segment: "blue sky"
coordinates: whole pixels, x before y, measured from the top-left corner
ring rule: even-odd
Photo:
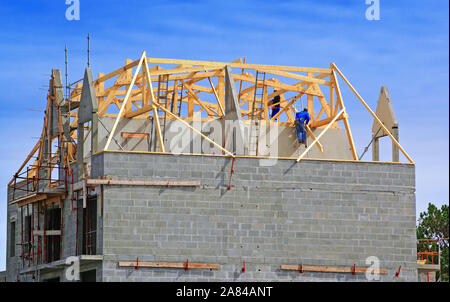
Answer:
[[[91,60],[94,73],[102,72],[107,73],[123,65],[126,58],[137,59],[144,49],[150,57],[229,61],[245,56],[248,63],[316,67],[328,67],[334,61],[374,111],[381,85],[388,86],[400,126],[400,142],[416,163],[417,213],[425,210],[427,203],[448,204],[449,114],[449,1],[394,1],[380,0],[380,21],[369,21],[365,19],[366,0],[318,1],[235,1],[156,1],[80,0],[80,21],[68,21],[65,17],[67,6],[64,0],[0,1],[0,139],[0,270],[5,269],[6,240],[6,184],[34,145],[42,127],[43,113],[29,109],[44,110],[49,76],[52,68],[64,69],[64,44],[69,48],[69,77],[72,82],[82,78],[86,62],[86,35],[91,33]],[[341,81],[345,101],[359,155],[369,142],[372,118]],[[381,160],[390,160],[390,143],[387,138],[382,141]],[[364,159],[371,159],[369,152]]]

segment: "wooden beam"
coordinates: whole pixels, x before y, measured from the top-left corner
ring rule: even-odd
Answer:
[[[138,261],[140,262],[128,261],[120,261],[119,264],[120,267],[140,267],[163,268],[174,268],[187,269],[185,268],[192,269],[220,269],[220,265],[218,264],[209,264],[193,263],[189,263],[163,262],[144,262]]]
[[[285,77],[304,81],[308,83],[315,84],[319,84],[323,85],[330,86],[330,82],[325,80],[314,78],[312,72],[308,72],[308,76],[301,75],[289,72],[272,70],[260,68],[258,70],[268,73]]]
[[[219,97],[219,96],[214,86],[210,77],[208,77],[209,82],[213,91],[219,106],[222,117],[225,115],[224,109]]]
[[[45,233],[45,236],[60,236],[61,234],[61,230],[33,230],[33,236],[44,236]]]
[[[289,71],[300,72],[306,72],[325,73],[330,74],[331,70],[327,68],[320,68],[298,67],[288,66],[266,65],[256,64],[234,63],[224,62],[202,61],[190,60],[174,59],[152,58],[148,58],[149,63],[164,64],[185,64],[196,65],[213,66],[225,68],[224,67],[229,64],[231,68],[248,69],[258,69],[263,68],[271,70]]]
[[[45,194],[39,193],[35,193],[33,194],[27,195],[17,198],[9,203],[9,205],[12,205],[18,203],[22,206],[27,204],[36,202],[37,201],[43,200],[47,198],[47,195]]]
[[[302,88],[300,84],[302,82],[292,85],[280,83],[272,80],[265,80],[265,86],[269,86],[278,89],[277,93],[268,95],[268,98],[271,98],[276,95],[282,94],[288,91],[300,92],[304,93],[318,96],[322,96],[322,94]],[[237,74],[233,74],[233,78],[236,80],[240,80],[245,81],[251,83],[255,83],[256,79],[252,76]],[[255,89],[254,85],[243,90],[240,95],[240,99],[245,94],[253,91]]]
[[[38,141],[34,147],[20,167],[16,173],[17,175],[21,172],[23,168],[34,155],[39,148],[40,146],[41,140],[38,140]],[[8,186],[11,186],[13,184],[14,180],[14,177],[8,184]]]
[[[130,138],[139,138],[144,139],[149,137],[149,134],[147,133],[139,133],[125,132],[121,132],[121,137]]]
[[[182,80],[179,81],[183,84],[183,87],[187,89],[189,94],[190,94],[197,103],[199,105],[208,112],[209,115],[213,115],[220,116],[219,114],[206,106],[205,105],[193,91],[191,87]]]
[[[200,181],[189,181],[167,180],[124,180],[102,179],[87,179],[87,185],[91,186],[102,185],[116,185],[139,186],[171,186],[192,187],[196,187],[200,186]]]
[[[281,270],[306,271],[320,272],[343,273],[362,273],[371,272],[379,274],[386,274],[388,270],[384,269],[372,269],[359,267],[353,268],[355,267],[338,267],[324,266],[292,265],[281,265]]]
[[[136,66],[140,63],[141,60],[137,60],[120,68],[108,74],[98,78],[95,82],[94,80],[94,85],[98,85],[98,84],[114,77],[127,70]]]
[[[323,152],[323,147],[321,143],[319,141],[315,136],[308,125],[305,125],[306,132],[307,132],[316,143],[317,148],[322,152]]]
[[[393,136],[391,133],[384,125],[377,116],[370,108],[367,104],[359,94],[341,72],[334,63],[331,63],[332,68],[338,72],[341,77],[346,83],[353,92],[364,106],[374,118],[377,122],[389,136],[396,146],[401,150],[404,155],[410,162],[414,164],[414,162],[412,159],[406,152],[403,148]]]
[[[355,146],[351,130],[348,119],[348,114],[345,112],[343,115],[343,120],[346,130],[347,135],[351,149],[353,158],[355,160],[359,160],[358,155],[357,155]]]
[[[316,128],[321,127],[330,123],[334,118],[330,117],[319,121],[311,122],[310,125],[311,128]],[[339,121],[343,119],[344,117],[342,116],[341,117],[337,117],[339,118],[335,121]]]

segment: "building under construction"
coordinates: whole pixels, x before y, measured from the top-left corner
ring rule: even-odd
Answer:
[[[387,89],[382,87],[375,114],[333,62],[328,68],[315,68],[246,64],[244,58],[228,63],[220,62],[149,58],[144,51],[141,57],[108,74],[99,73],[96,80],[88,67],[82,79],[72,84],[64,83],[59,70],[52,70],[41,137],[8,184],[7,281],[196,281],[366,281],[368,271],[381,281],[418,281],[418,264],[432,271],[427,261],[418,263],[415,224],[415,167],[413,161],[398,142],[398,126]],[[372,137],[372,161],[362,161],[357,155],[340,85],[347,85],[374,121]],[[311,117],[305,146],[298,143],[295,125],[295,108],[306,107]],[[379,162],[378,139],[388,135],[392,141],[392,162]],[[79,262],[80,278],[67,272],[74,262]],[[399,163],[399,151],[409,162]],[[275,106],[279,107],[277,114],[271,114]],[[271,102],[277,95],[278,104]]]

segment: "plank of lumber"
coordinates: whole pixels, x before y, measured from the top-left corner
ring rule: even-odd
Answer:
[[[187,64],[196,65],[213,66],[224,67],[228,64],[231,68],[248,69],[253,69],[264,68],[272,70],[288,71],[301,72],[306,72],[325,73],[330,74],[331,70],[327,68],[319,68],[301,67],[287,66],[265,65],[257,64],[235,63],[221,62],[205,61],[189,60],[175,59],[153,58],[148,58],[148,63],[165,64]]]
[[[141,186],[185,186],[192,187],[192,186],[196,187],[200,186],[200,181],[188,181],[166,180],[123,180],[101,179],[87,179],[87,185],[118,185]]]
[[[310,135],[313,140],[316,141],[316,145],[319,150],[323,153],[323,147],[321,143],[317,140],[315,136],[311,130],[308,125],[305,125],[306,132],[307,132],[309,136]]]
[[[33,235],[36,236],[43,236],[45,231],[45,235],[48,236],[57,236],[61,235],[61,231],[59,230],[45,230],[47,231],[41,230],[33,230]]]
[[[120,261],[118,266],[125,267],[142,267],[165,268],[177,268],[186,269],[186,265],[189,269],[220,269],[220,265],[216,264],[189,263],[188,265],[185,263],[160,262],[140,262],[142,261],[137,262],[129,261]]]
[[[23,168],[34,155],[39,148],[40,146],[41,141],[39,140],[33,148],[32,150],[27,157],[20,167],[16,173],[17,174],[19,174],[22,170]],[[14,177],[8,184],[8,186],[11,186],[13,184],[14,180]]]
[[[260,68],[259,70],[267,73],[281,76],[289,78],[301,80],[310,83],[320,84],[330,86],[330,82],[325,80],[314,78],[312,72],[308,72],[308,76],[301,75],[289,72],[272,70]]]
[[[359,267],[353,268],[355,267],[342,267],[320,266],[308,266],[302,265],[304,266],[296,265],[281,265],[281,269],[284,270],[289,270],[300,271],[300,267],[303,271],[326,272],[343,273],[351,273],[355,271],[355,273],[365,273],[368,271],[370,271],[374,273],[382,274],[386,274],[388,270],[384,269],[371,269]]]
[[[138,65],[140,61],[140,59],[139,59],[116,70],[110,73],[99,78],[95,81],[94,80],[94,85],[98,85],[101,82],[103,82],[116,76],[124,71],[125,71]]]
[[[302,92],[304,93],[313,95],[318,96],[322,96],[322,93],[312,91],[308,91],[307,89],[301,87],[299,84],[291,85],[280,83],[278,83],[272,80],[269,80],[265,81],[265,86],[268,86],[279,89],[281,89],[284,91],[280,91],[275,95],[278,95],[288,91]],[[233,74],[234,79],[236,80],[240,80],[245,81],[251,83],[255,83],[255,78],[251,76],[237,74]],[[243,90],[240,95],[240,99],[245,94],[253,91],[255,89],[254,85]],[[272,95],[268,95],[268,98],[270,98],[274,96],[274,95],[270,94]]]
[[[33,194],[22,196],[10,202],[9,205],[11,205],[17,203],[25,203],[26,201],[26,204],[31,203],[42,200],[47,198],[47,195],[45,194],[36,193],[34,194]]]
[[[149,134],[147,133],[137,133],[125,132],[121,132],[121,137],[128,138],[144,138],[144,139],[149,137]]]

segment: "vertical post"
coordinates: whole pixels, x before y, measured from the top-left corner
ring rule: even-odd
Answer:
[[[85,237],[85,255],[88,255],[88,230],[89,232],[88,224],[89,210],[87,206],[84,211],[85,211],[84,220],[85,218],[85,229],[83,233],[84,233]]]
[[[343,119],[347,134],[353,157],[354,160],[358,160],[358,156],[356,152],[356,147],[355,149],[354,141],[352,135],[351,130],[348,119],[348,116],[346,112],[344,112],[343,117],[344,115],[344,119]]]
[[[379,139],[380,138],[376,137],[373,139],[372,148],[372,160],[375,161],[379,161]]]
[[[24,243],[23,232],[24,228],[23,223],[24,223],[23,218],[23,207],[20,207],[21,223],[21,248],[22,264],[22,269],[24,266]]]
[[[101,217],[102,216],[103,208],[103,185],[101,185],[103,184],[99,185],[99,211],[98,215]]]
[[[33,266],[34,264],[35,249],[34,238],[34,232],[35,228],[34,223],[34,206],[35,205],[31,204],[31,234],[32,250],[32,256],[31,261]]]
[[[63,216],[64,218],[64,200],[60,199],[60,217],[60,225],[61,223],[60,230],[60,258],[58,259],[62,260],[63,244],[63,236],[64,224],[63,226],[64,221]]]
[[[28,196],[29,192],[29,168],[27,165],[26,180],[26,185],[27,189],[26,191]]]
[[[41,165],[39,161],[37,168],[37,170],[36,174],[37,172],[36,188],[36,192],[39,193],[40,177],[40,173]]]
[[[88,44],[87,45],[87,66],[89,69],[90,65],[90,36],[88,32],[87,40]]]
[[[37,264],[40,264],[41,262],[41,251],[42,247],[41,246],[41,237],[42,236],[38,235],[37,240],[37,245],[38,243],[37,250]],[[39,201],[37,204],[37,230],[40,231],[40,207],[41,203]]]
[[[308,112],[311,118],[311,121],[314,122],[315,120],[314,116],[313,101],[313,95],[308,94],[307,97],[307,106]],[[313,77],[313,73],[308,71],[307,76],[312,78]],[[308,84],[307,86],[307,90],[308,90],[314,86],[312,84]],[[302,107],[301,109],[303,109]]]
[[[219,98],[219,102],[221,102],[222,106],[222,108],[224,108],[225,98],[225,79],[224,70],[225,69],[221,70],[220,74],[218,77],[218,82],[217,87],[216,87]]]
[[[399,162],[399,148],[392,141],[392,161],[395,162]],[[399,141],[399,131],[398,127],[394,127],[396,126],[392,127],[392,134],[394,138],[398,141]]]
[[[83,208],[86,208],[87,206],[87,181],[85,178],[83,181]]]
[[[47,207],[45,203],[46,202],[43,202],[44,212],[44,222],[43,220],[44,225],[43,234],[43,263],[45,263],[47,262],[46,255],[47,257],[46,248],[46,232],[47,224],[46,226],[47,220]]]
[[[28,267],[30,267],[30,250],[31,246],[30,245],[31,239],[31,235],[29,232],[29,231],[31,227],[31,216],[29,221],[27,229],[26,230],[27,236],[26,240],[27,238],[26,246],[27,244],[27,253]],[[26,206],[26,221],[28,221],[28,219],[27,217],[31,215],[30,214],[29,205],[31,204],[27,204]]]
[[[335,100],[334,95],[334,86],[333,82],[329,81],[331,82],[330,87],[330,113],[331,115],[329,116],[334,116],[335,107],[334,104],[335,103],[334,98]]]
[[[78,123],[77,132],[77,166],[78,180],[84,179],[85,175],[84,174],[84,123]]]
[[[76,211],[76,228],[75,245],[75,256],[78,256],[78,240],[79,234],[78,230],[79,216],[79,191],[76,191],[77,196],[76,199],[76,205],[77,203]]]

